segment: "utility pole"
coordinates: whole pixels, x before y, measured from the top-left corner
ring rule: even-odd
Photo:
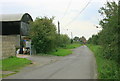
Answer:
[[[71,31],[71,39],[73,39],[73,35]]]
[[[58,44],[60,47],[60,22],[58,20],[58,41],[59,39]]]
[[[73,42],[73,35],[71,31],[71,45]]]
[[[60,36],[60,22],[58,20],[58,33]]]

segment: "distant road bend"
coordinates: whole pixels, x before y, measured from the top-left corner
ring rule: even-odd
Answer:
[[[96,63],[95,58],[93,54],[89,49],[88,47],[84,45],[84,46],[79,47],[73,50],[73,54],[63,57],[58,61],[57,61],[53,63],[48,64],[41,67],[41,66],[35,69],[28,71],[22,71],[14,75],[12,75],[6,78],[9,79],[96,79],[97,77],[96,67]],[[34,66],[33,67],[34,69]]]

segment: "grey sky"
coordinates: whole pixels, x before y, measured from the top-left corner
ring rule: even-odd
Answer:
[[[34,19],[39,16],[46,16],[50,17],[55,16],[55,18],[54,22],[57,26],[57,21],[60,21],[61,25],[61,33],[66,34],[68,34],[71,38],[70,34],[71,32],[73,33],[73,37],[75,36],[82,37],[80,36],[85,36],[87,39],[93,35],[91,34],[95,34],[101,29],[96,29],[95,25],[98,25],[98,23],[100,19],[101,18],[99,13],[98,12],[99,8],[105,5],[102,5],[106,3],[106,1],[114,1],[112,0],[91,0],[91,2],[84,11],[80,14],[79,15],[78,14],[85,6],[90,0],[0,0],[0,14],[5,14],[22,13],[29,13],[32,17]],[[78,15],[77,18],[76,15]],[[74,20],[73,21],[73,22],[70,21]]]

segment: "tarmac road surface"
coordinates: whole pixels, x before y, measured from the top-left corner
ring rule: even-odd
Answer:
[[[73,54],[66,56],[61,58],[57,61],[49,63],[43,66],[42,66],[37,65],[37,67],[33,65],[31,70],[22,70],[22,71],[18,73],[7,77],[6,79],[96,79],[97,77],[96,67],[96,63],[95,58],[93,54],[89,49],[88,47],[84,45],[85,46],[83,46],[73,49]],[[36,58],[38,58],[37,56]]]

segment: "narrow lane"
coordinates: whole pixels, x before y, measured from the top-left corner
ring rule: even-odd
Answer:
[[[96,65],[95,58],[93,54],[88,48],[88,47],[84,45],[85,46],[82,46],[73,50],[73,54],[72,54],[68,56],[63,57],[62,59],[56,62],[48,64],[42,67],[39,67],[30,71],[26,71],[18,73],[14,75],[7,77],[7,79],[96,79],[97,75],[95,74],[97,74],[96,69]]]

